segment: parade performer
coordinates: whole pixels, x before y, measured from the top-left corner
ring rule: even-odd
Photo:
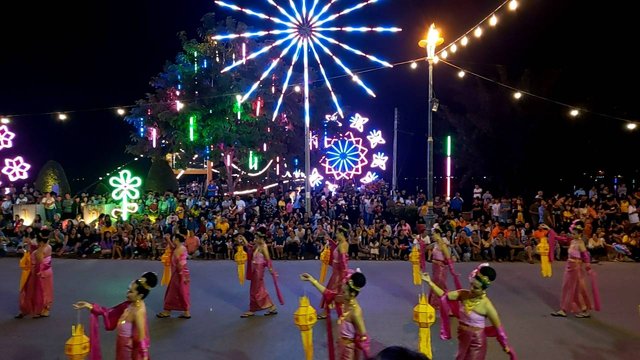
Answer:
[[[91,345],[90,360],[102,360],[99,335],[99,317],[103,316],[104,328],[110,331],[117,328],[116,352],[115,360],[145,360],[149,359],[150,338],[147,321],[146,308],[144,301],[151,289],[156,286],[158,280],[156,274],[152,272],[147,272],[138,279],[133,281],[130,285],[124,302],[111,308],[103,307],[98,304],[92,304],[85,301],[77,302],[72,306],[76,309],[88,308],[91,312],[90,329],[90,341]]]
[[[261,226],[254,234],[255,236],[254,245],[249,244],[243,236],[239,235],[237,239],[241,244],[247,246],[248,250],[247,269],[246,273],[247,279],[251,281],[250,292],[249,310],[240,316],[243,318],[254,316],[257,311],[267,310],[264,316],[274,315],[278,314],[277,308],[271,299],[265,287],[264,279],[265,267],[272,275],[276,292],[281,304],[284,305],[277,283],[277,275],[274,271],[267,246],[265,242],[267,229]]]
[[[551,313],[552,316],[561,317],[566,317],[568,312],[573,312],[577,318],[590,318],[589,310],[593,309],[599,312],[600,308],[599,294],[595,276],[595,272],[591,268],[591,261],[589,253],[586,248],[582,235],[584,227],[581,221],[574,221],[570,228],[570,230],[573,235],[568,251],[568,257],[563,280],[560,310]],[[593,300],[593,307],[587,291],[585,271],[590,276]]]
[[[440,336],[444,341],[451,338],[449,319],[449,311],[459,319],[458,328],[458,352],[455,360],[482,360],[486,358],[487,347],[486,336],[495,336],[503,349],[512,359],[516,359],[516,355],[507,342],[507,337],[497,312],[492,303],[486,294],[486,290],[496,278],[496,272],[489,264],[483,263],[470,273],[469,280],[472,288],[447,292],[438,287],[431,279],[427,273],[423,273],[423,279],[437,295],[442,297],[440,310],[441,320],[441,327]],[[485,327],[485,321],[488,317],[493,326]]]
[[[171,257],[171,275],[168,286],[165,293],[163,311],[157,314],[156,317],[161,318],[166,318],[170,317],[172,311],[180,311],[184,312],[178,318],[190,319],[190,273],[187,264],[187,248],[184,246],[185,238],[182,234],[174,234],[171,245],[173,249]]]
[[[22,271],[19,299],[20,312],[14,317],[20,319],[30,314],[34,318],[41,318],[49,316],[53,300],[53,282],[52,259],[52,249],[48,242],[48,237],[38,236],[37,243],[32,242],[28,244],[29,248],[25,250],[25,254],[20,262]]]
[[[349,223],[343,223],[336,227],[335,234],[337,244],[332,253],[332,272],[326,286],[328,290],[339,292],[343,281],[347,275],[348,265],[348,245]],[[327,304],[324,298],[323,298],[320,305],[323,311],[317,315],[318,319],[326,319],[328,315],[328,309],[334,305],[331,303]]]
[[[551,264],[553,261],[554,256],[554,252],[549,244],[547,235],[550,229],[546,224],[542,224],[539,226],[542,230],[546,230],[546,232],[543,231],[542,235],[539,239],[540,243],[536,246],[536,250],[540,257],[541,263],[541,273],[543,277],[552,277],[552,269]]]
[[[436,285],[445,292],[447,291],[447,269],[451,272],[457,290],[462,288],[459,280],[458,275],[454,270],[454,267],[448,245],[444,241],[441,236],[442,231],[436,223],[432,231],[432,236],[435,241],[433,242],[432,259],[432,278]],[[429,302],[434,308],[438,309],[440,306],[440,297],[431,289],[429,296]]]
[[[317,289],[322,293],[323,300],[327,303],[335,302],[337,304],[336,308],[339,317],[338,322],[340,334],[340,339],[338,342],[338,359],[343,360],[353,360],[361,358],[359,355],[361,352],[365,359],[369,359],[369,354],[370,342],[366,332],[362,310],[356,298],[366,283],[366,279],[364,275],[358,271],[344,277],[340,289],[332,290],[324,286],[320,283],[308,273],[301,274],[300,278],[304,281],[309,281]],[[334,360],[335,356],[333,346],[333,336],[330,326],[328,329],[328,337],[329,359]]]

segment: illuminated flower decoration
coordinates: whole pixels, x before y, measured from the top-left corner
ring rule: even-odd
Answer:
[[[313,187],[315,187],[321,184],[322,184],[322,180],[325,178],[320,174],[319,175],[317,168],[313,168],[312,172],[309,177],[309,184]]]
[[[372,149],[376,147],[379,144],[385,144],[386,142],[382,136],[382,132],[379,130],[375,130],[375,129],[371,131],[367,137],[370,143]]]
[[[350,121],[350,127],[353,128],[357,129],[360,133],[364,131],[364,126],[368,121],[369,123],[369,118],[362,117],[360,114],[356,113],[355,116],[352,116],[349,121]]]
[[[338,116],[339,114],[337,112],[329,115],[325,115],[325,121],[328,122],[333,122],[337,123],[338,126],[342,127],[342,123],[339,120]]]
[[[119,172],[119,176],[114,176],[109,179],[109,184],[115,188],[112,192],[112,198],[115,200],[132,199],[132,200],[140,198],[140,192],[137,188],[141,186],[141,179],[138,177],[134,177],[129,170],[123,170]]]
[[[2,125],[1,127],[0,125],[0,150],[6,148],[11,148],[13,145],[12,140],[15,136],[14,132],[9,131],[8,127],[6,125]]]
[[[386,170],[386,163],[388,159],[388,156],[381,152],[377,152],[379,153],[373,154],[373,160],[371,166],[371,168],[377,167],[381,169],[382,170]]]
[[[21,156],[17,156],[16,158],[12,159],[4,159],[5,165],[3,169],[2,168],[2,173],[8,176],[10,181],[15,181],[28,178],[28,170],[30,169],[31,165],[25,162]]]
[[[326,181],[325,184],[330,192],[335,193],[338,187],[338,185],[330,183],[331,182]]]
[[[121,201],[121,208],[117,208],[112,211],[112,215],[115,217],[122,217],[122,219],[126,221],[128,219],[129,213],[135,213],[138,209],[138,205],[135,203],[130,203],[129,200],[134,200],[140,198],[140,192],[138,189],[141,185],[142,181],[139,177],[133,176],[129,170],[121,170],[118,176],[114,176],[109,179],[109,184],[115,188],[112,192],[112,199]]]
[[[368,184],[378,179],[378,177],[377,173],[368,171],[364,178],[360,179],[360,183],[361,182],[364,184]]]
[[[309,142],[309,147],[312,151],[315,147],[315,149],[318,149],[319,145],[318,140],[318,136],[317,134],[313,134],[310,138]]]
[[[362,145],[363,139],[355,136],[351,132],[347,132],[343,137],[329,140],[325,156],[319,161],[325,168],[325,174],[334,176],[335,180],[346,179],[351,179],[356,175],[361,174],[364,166],[368,164],[366,157],[368,149]]]

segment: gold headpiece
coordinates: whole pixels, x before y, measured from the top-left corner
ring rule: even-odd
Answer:
[[[361,287],[358,287],[354,285],[353,280],[349,279],[347,283],[350,288],[354,290],[359,292],[361,289]]]
[[[142,277],[137,280],[138,283],[148,291],[152,290],[151,289],[151,288],[147,283],[147,282],[146,278]]]
[[[491,283],[491,280],[486,276],[478,272],[475,277],[482,283],[484,288],[488,287]]]

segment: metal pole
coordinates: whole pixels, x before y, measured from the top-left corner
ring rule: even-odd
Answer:
[[[394,129],[393,152],[393,168],[392,173],[393,171],[392,178],[392,191],[397,191],[397,145],[398,123],[398,108],[395,108],[394,113]]]
[[[432,133],[433,91],[433,61],[429,56],[428,59],[429,67],[428,72],[429,76],[428,97],[428,146],[427,183],[427,203],[428,207],[427,220],[427,229],[431,230],[435,221],[435,214],[433,210],[433,201],[434,197],[433,190],[433,137]]]
[[[305,116],[305,193],[305,212],[311,216],[311,192],[309,178],[311,173],[310,166],[310,126],[309,103],[309,87],[308,64],[308,39],[303,40],[303,47],[304,55],[303,53],[304,71],[304,94]]]

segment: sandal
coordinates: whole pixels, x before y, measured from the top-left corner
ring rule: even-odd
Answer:
[[[278,314],[278,313],[277,309],[273,309],[275,310],[270,310],[265,313],[264,315],[267,316],[274,315]]]
[[[13,317],[16,319],[21,319],[25,317],[25,314],[20,313],[16,315]]]
[[[551,316],[558,317],[567,317],[566,313],[564,311],[560,310],[559,311],[553,312],[552,311]]]
[[[192,317],[189,315],[185,315],[183,314],[177,317],[185,319],[189,319]]]
[[[243,318],[247,318],[255,315],[255,313],[251,312],[247,312],[243,313],[240,317]]]
[[[588,313],[586,312],[582,312],[577,314],[574,316],[577,318],[589,318],[592,316]]]
[[[49,317],[48,313],[47,315],[43,314],[39,314],[34,316],[33,315],[33,319],[44,318]]]
[[[317,319],[326,319],[327,317],[327,316],[325,313],[324,315],[318,314],[317,317]]]
[[[170,314],[163,313],[161,312],[162,313],[157,313],[156,316],[158,318],[166,318],[170,317]]]

